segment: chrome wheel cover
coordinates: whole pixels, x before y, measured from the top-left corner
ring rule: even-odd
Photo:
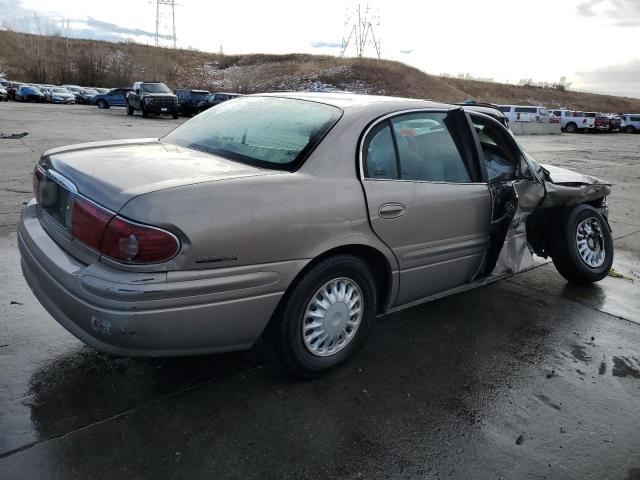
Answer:
[[[315,356],[324,357],[333,355],[345,348],[354,337],[362,319],[363,313],[363,295],[357,283],[348,278],[341,277],[331,280],[323,285],[311,298],[306,308],[302,323],[302,336],[304,344],[308,351]]]
[[[591,268],[597,268],[603,265],[606,256],[604,236],[602,231],[602,227],[599,220],[593,216],[584,220],[578,224],[576,232],[576,243],[579,255],[584,263]]]

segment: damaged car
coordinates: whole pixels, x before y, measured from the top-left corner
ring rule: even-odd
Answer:
[[[50,150],[42,155],[33,173],[35,197],[22,212],[18,236],[23,273],[34,294],[55,319],[80,340],[100,350],[124,356],[169,356],[203,354],[250,348],[263,334],[273,342],[283,364],[297,376],[319,376],[341,365],[361,346],[378,316],[493,282],[534,266],[533,254],[551,258],[560,273],[571,283],[594,283],[609,274],[614,254],[606,200],[612,185],[594,177],[536,163],[498,120],[477,109],[419,100],[335,93],[278,93],[246,96],[210,109],[160,138],[90,143]]]

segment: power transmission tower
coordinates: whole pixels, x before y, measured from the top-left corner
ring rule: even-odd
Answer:
[[[177,42],[175,20],[175,6],[177,5],[174,0],[156,0],[156,22],[155,45],[159,46],[160,42],[160,38],[169,38],[173,43],[173,48],[176,48]],[[171,35],[163,34],[160,33],[161,27],[161,18],[166,16],[164,10],[169,9],[166,7],[170,7],[170,13],[167,12],[171,19]],[[161,11],[162,6],[163,11]]]
[[[378,59],[381,59],[380,40],[378,32],[380,25],[380,15],[372,10],[367,3],[364,7],[359,3],[356,8],[352,11],[347,10],[341,47],[341,57],[344,57],[347,50],[350,46],[355,46],[356,56],[362,58],[366,53],[368,46],[372,46]]]

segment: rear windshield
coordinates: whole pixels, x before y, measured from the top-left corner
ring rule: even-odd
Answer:
[[[193,91],[192,90],[191,95],[194,100],[204,100],[209,96],[209,92],[203,92]]]
[[[245,97],[222,103],[197,116],[176,129],[162,139],[166,142],[207,152],[245,163],[267,168],[292,171],[298,167],[308,154],[319,142],[340,117],[342,112],[339,108],[310,101],[272,97]]]

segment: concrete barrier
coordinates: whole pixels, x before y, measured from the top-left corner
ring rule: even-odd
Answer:
[[[549,123],[527,122],[510,122],[510,128],[514,135],[538,135],[561,134],[561,127],[560,123]]]

